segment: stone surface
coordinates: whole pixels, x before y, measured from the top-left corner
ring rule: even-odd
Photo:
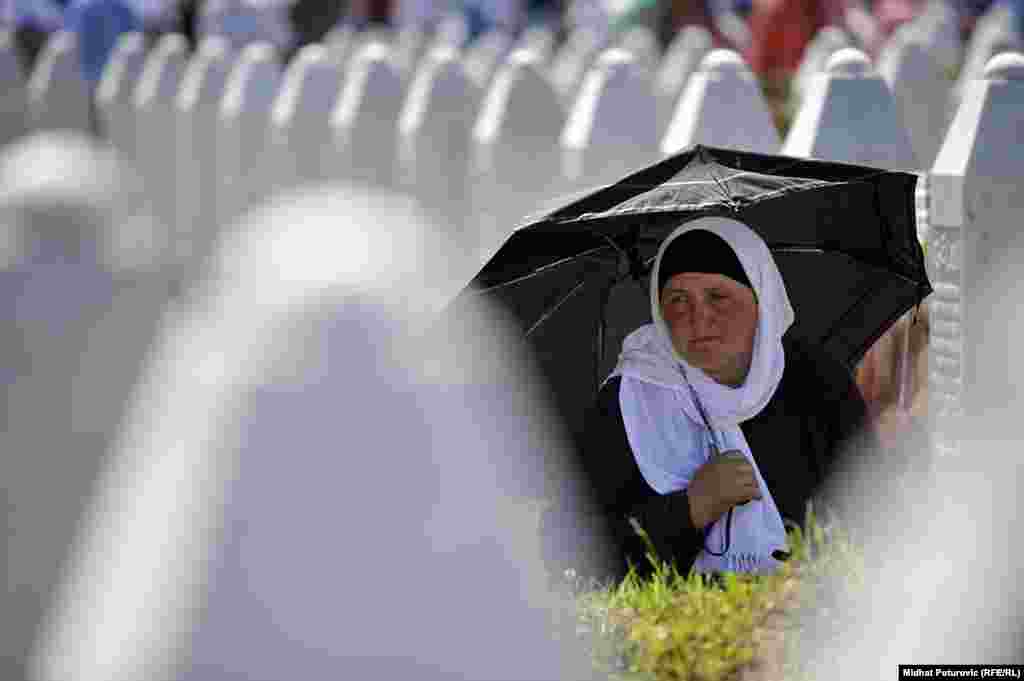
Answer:
[[[713,47],[713,40],[709,31],[702,26],[690,25],[680,30],[668,47],[655,76],[654,89],[658,102],[659,136],[663,139],[685,87],[705,56]]]
[[[1024,43],[1014,24],[1015,20],[1008,3],[993,3],[989,10],[978,19],[966,49],[959,76],[952,90],[950,104],[950,115],[956,114],[963,93],[970,82],[984,78],[984,70],[991,58],[1003,52],[1024,50]]]
[[[802,59],[793,77],[791,88],[791,95],[794,101],[798,103],[802,102],[807,90],[815,76],[824,70],[832,54],[840,49],[853,46],[853,42],[848,33],[839,27],[831,26],[825,26],[819,31],[807,46]]]
[[[5,562],[5,588],[0,591],[0,676],[6,679],[32,678],[25,666],[54,600],[55,589],[72,555],[88,499],[114,440],[172,287],[164,258],[168,251],[154,222],[146,216],[139,183],[132,169],[121,167],[111,149],[83,135],[51,131],[23,138],[0,152],[0,219],[9,248],[0,269],[0,330],[4,336],[0,411],[0,494],[5,532],[0,540]]]
[[[356,52],[349,64],[344,86],[331,117],[332,147],[329,175],[334,179],[356,179],[383,187],[391,187],[396,183],[395,172],[398,132],[397,123],[406,92],[402,73],[389,44],[374,42],[365,45]]]
[[[756,79],[738,54],[728,50],[713,50],[706,55],[680,97],[678,106],[661,143],[661,153],[667,155],[674,154],[694,144],[733,148],[767,154],[778,153],[780,138]]]
[[[924,168],[930,167],[943,140],[950,119],[947,112],[947,105],[952,84],[923,43],[911,37],[892,44],[884,50],[879,59],[878,71],[895,96],[906,128],[910,134],[916,156]]]
[[[134,32],[121,35],[107,63],[97,89],[95,99],[98,132],[114,146],[127,162],[136,163],[136,142],[134,96],[147,55],[144,34]]]
[[[587,190],[619,179],[630,172],[638,170],[656,159],[658,154],[657,123],[657,108],[649,73],[638,66],[632,55],[614,47],[605,51],[590,70],[569,113],[560,141],[562,152],[562,175],[574,189]]]
[[[93,130],[90,89],[82,76],[79,61],[77,34],[62,31],[52,34],[37,59],[28,84],[28,108],[31,128],[38,131],[62,129],[89,133]]]
[[[226,83],[220,109],[216,161],[222,188],[218,196],[218,223],[222,229],[254,204],[266,199],[274,181],[273,162],[269,156],[270,114],[282,84],[282,70],[276,50],[268,43],[255,43],[245,48],[241,53]]]
[[[409,88],[399,116],[398,138],[399,186],[415,195],[429,211],[435,223],[446,228],[445,237],[464,245],[466,253],[472,253],[478,232],[468,223],[469,203],[469,153],[472,124],[478,114],[482,93],[466,72],[458,52],[451,48],[438,48],[424,57]]]
[[[216,154],[219,129],[218,120],[226,82],[237,55],[228,41],[218,35],[204,39],[186,69],[175,104],[178,129],[176,194],[177,198],[176,225],[177,244],[181,258],[198,262],[208,256],[216,235],[217,198],[222,188],[221,178],[218,174]]]
[[[1020,115],[1024,90],[1021,78],[1021,54],[994,57],[986,70],[990,77],[968,83],[959,108],[930,173],[931,199],[928,253],[929,275],[937,292],[930,302],[934,324],[929,351],[929,381],[931,412],[939,432],[937,443],[940,453],[956,453],[961,418],[997,397],[1017,390],[1005,368],[1014,364],[1015,338],[1005,327],[1011,311],[991,305],[980,293],[993,275],[993,261],[1007,258],[1020,262],[1018,217],[1024,209],[1019,185],[1024,169],[1017,147],[1024,134],[1024,123]]]
[[[153,204],[153,214],[170,230],[176,223],[176,176],[174,163],[177,141],[177,127],[174,103],[188,62],[188,43],[181,34],[169,34],[162,37],[147,57],[134,97],[136,116],[136,151],[140,169]]]
[[[607,42],[606,37],[590,30],[578,29],[569,35],[566,40],[556,52],[550,65],[549,75],[564,104],[568,107],[574,103],[577,93],[588,70],[596,59]]]
[[[484,100],[474,126],[471,175],[475,186],[471,193],[473,220],[479,227],[482,239],[481,249],[487,253],[499,247],[513,230],[529,215],[560,198],[558,143],[566,118],[554,88],[544,75],[544,60],[532,50],[520,50],[513,53],[497,75]]]
[[[291,196],[280,206],[252,217],[224,247],[216,271],[224,272],[165,330],[109,471],[97,487],[88,534],[61,590],[63,596],[32,671],[38,681],[141,678],[190,680],[221,676],[288,678],[297,670],[313,679],[385,678],[544,681],[591,678],[590,661],[572,642],[574,621],[547,592],[534,527],[514,505],[518,482],[534,475],[540,458],[559,460],[570,442],[545,409],[525,349],[512,342],[502,319],[477,308],[425,335],[421,327],[439,300],[432,276],[448,265],[444,249],[428,254],[436,229],[399,195],[372,195],[333,185],[323,191]],[[381,484],[389,488],[393,503],[378,504]],[[352,560],[356,545],[366,560]]]
[[[278,191],[298,185],[323,181],[329,176],[325,165],[330,139],[330,118],[343,84],[344,71],[323,45],[311,44],[301,49],[287,66],[279,95],[273,107],[271,121],[271,145],[278,176],[275,185]]]
[[[14,33],[6,30],[0,30],[0,147],[25,134],[28,128],[28,99],[27,82],[15,38]]]

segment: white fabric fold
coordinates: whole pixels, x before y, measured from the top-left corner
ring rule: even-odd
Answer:
[[[693,220],[676,229],[662,243],[651,272],[651,302],[653,323],[640,327],[625,339],[617,366],[609,377],[622,376],[619,398],[628,441],[645,481],[661,495],[687,488],[698,468],[712,456],[712,438],[721,452],[738,449],[753,466],[763,497],[733,509],[729,548],[724,556],[715,556],[707,551],[723,552],[728,513],[712,524],[694,567],[701,572],[733,571],[764,574],[776,571],[780,563],[771,554],[776,550],[787,550],[785,526],[739,424],[760,412],[775,394],[786,364],[781,339],[795,317],[781,275],[765,242],[747,226],[734,220],[716,217]],[[661,314],[657,281],[662,254],[675,238],[693,229],[705,229],[721,237],[732,247],[752,285],[758,302],[758,321],[749,373],[744,383],[736,389],[719,383],[700,369],[688,364],[672,345],[669,330]],[[709,432],[690,391],[693,387],[714,431]],[[759,456],[771,456],[773,452],[760,452]]]

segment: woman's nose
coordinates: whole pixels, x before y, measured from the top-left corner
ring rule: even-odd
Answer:
[[[701,305],[694,305],[690,316],[691,322],[691,326],[692,338],[702,338],[708,336],[712,325],[712,312]]]

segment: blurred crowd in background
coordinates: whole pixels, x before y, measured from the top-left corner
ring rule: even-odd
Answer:
[[[0,23],[15,31],[27,59],[33,59],[51,31],[68,30],[79,33],[85,76],[95,84],[119,34],[133,30],[155,35],[173,31],[183,33],[193,45],[206,34],[219,33],[240,44],[265,39],[289,56],[305,45],[322,40],[329,31],[346,26],[358,31],[369,29],[420,30],[430,33],[451,16],[462,18],[464,47],[490,31],[503,31],[515,36],[528,28],[548,28],[559,43],[576,30],[589,31],[601,42],[636,26],[648,26],[664,47],[682,26],[697,24],[709,29],[717,46],[733,49],[744,56],[755,74],[782,78],[795,70],[808,43],[823,26],[843,27],[869,55],[876,55],[885,41],[899,26],[920,14],[929,0],[0,0]],[[962,38],[967,38],[979,16],[996,4],[1005,3],[1013,14],[1018,33],[1024,25],[1024,0],[931,0],[948,4],[959,15]]]

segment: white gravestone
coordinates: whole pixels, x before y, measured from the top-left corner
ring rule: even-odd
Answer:
[[[791,99],[799,104],[805,95],[808,86],[815,76],[823,71],[831,56],[838,50],[853,46],[853,41],[844,29],[834,26],[826,26],[819,30],[812,40],[806,47],[791,83]]]
[[[658,126],[659,136],[663,138],[675,111],[680,97],[690,78],[697,70],[705,56],[713,47],[713,40],[709,31],[702,26],[688,25],[678,32],[669,46],[654,78],[654,91],[658,102],[659,120]]]
[[[916,156],[924,168],[930,167],[943,141],[950,118],[947,113],[951,81],[945,76],[936,60],[930,55],[925,45],[912,35],[908,37],[896,33],[896,39],[889,44],[879,57],[877,70],[894,94],[913,144]]]
[[[286,203],[248,218],[220,252],[218,273],[161,337],[123,438],[92,502],[87,533],[31,667],[37,681],[199,680],[222,677],[348,679],[453,679],[539,681],[592,678],[590,658],[576,638],[572,605],[547,591],[535,529],[515,498],[520,480],[536,476],[541,457],[564,460],[570,440],[550,413],[525,349],[512,340],[507,321],[482,306],[422,334],[442,296],[431,280],[452,254],[424,254],[437,232],[401,197],[333,186],[289,196]],[[381,504],[380,486],[392,496]]]
[[[27,131],[28,103],[28,94],[26,77],[22,66],[20,54],[14,32],[7,30],[0,30],[0,147],[24,135]]]
[[[983,73],[991,58],[1005,51],[1024,51],[1024,43],[1016,27],[1013,13],[1009,3],[996,2],[978,19],[966,48],[963,63],[951,96],[950,109],[951,115],[957,111],[961,100],[961,95],[969,83],[984,77]]]
[[[599,185],[617,181],[627,174],[640,169],[657,159],[658,153],[657,122],[657,108],[649,73],[639,68],[631,54],[614,47],[604,52],[587,75],[569,114],[560,141],[562,152],[562,175],[573,190],[596,189]]]
[[[381,42],[371,42],[359,49],[349,63],[344,85],[331,117],[331,134],[332,155],[329,173],[332,179],[358,180],[383,187],[392,187],[395,182],[395,167],[397,156],[397,125],[405,95],[405,84],[400,67],[394,58],[392,46]]]
[[[204,38],[187,68],[175,104],[178,128],[176,196],[177,195],[176,227],[175,233],[181,259],[195,261],[205,258],[210,250],[216,230],[216,200],[221,188],[221,179],[216,171],[216,157],[219,113],[227,79],[236,56],[229,42],[219,36]]]
[[[489,256],[527,216],[560,199],[559,139],[567,118],[554,88],[544,75],[544,60],[535,52],[524,49],[513,53],[497,75],[485,97],[473,129],[472,176],[475,187],[471,193],[473,204],[473,220],[480,228],[482,251],[481,259],[485,261]]]
[[[75,543],[86,502],[106,460],[170,293],[172,280],[161,266],[166,250],[153,221],[145,215],[136,176],[129,168],[119,167],[113,151],[91,138],[59,131],[23,138],[0,154],[0,223],[17,242],[15,258],[0,267],[5,382],[0,413],[0,491],[4,527],[5,587],[0,593],[0,676],[6,679],[27,679],[25,665]]]
[[[1007,385],[1007,374],[998,372],[1018,353],[1014,341],[1001,331],[1006,317],[1015,315],[1013,309],[990,309],[977,296],[994,256],[1006,250],[1010,240],[1019,234],[1019,216],[1024,213],[1024,193],[1020,189],[1024,168],[1019,150],[1024,137],[1024,119],[1021,115],[1024,91],[1024,56],[1016,52],[993,57],[985,71],[985,78],[967,84],[960,109],[952,123],[930,174],[931,200],[928,251],[929,275],[936,293],[930,298],[929,381],[929,410],[937,430],[937,454],[957,453],[958,427],[962,414],[970,414],[972,398],[983,403],[1017,388]],[[978,369],[983,356],[989,369],[983,373]]]
[[[272,161],[269,155],[270,115],[282,82],[282,70],[275,47],[265,42],[248,45],[241,53],[226,83],[219,116],[216,162],[222,187],[217,199],[217,225],[222,229],[254,204],[265,200],[274,180]]]
[[[35,63],[28,86],[30,124],[33,130],[62,129],[90,133],[92,129],[91,95],[89,86],[84,79],[81,70],[77,35],[71,32],[61,31],[51,35]]]
[[[567,39],[553,57],[550,67],[550,78],[565,104],[569,106],[575,101],[577,93],[587,72],[598,57],[607,42],[607,38],[598,32],[587,29],[577,29],[570,34]]]
[[[448,237],[471,248],[478,237],[467,219],[469,208],[468,170],[471,127],[479,109],[482,93],[465,71],[458,52],[451,48],[437,48],[424,58],[409,88],[399,116],[398,131],[399,185],[416,196],[428,209],[435,222],[449,230]]]
[[[873,70],[867,57],[855,48],[847,48],[833,54],[824,72],[811,82],[782,149],[782,155],[836,161],[918,173],[922,171],[894,98],[885,82]],[[858,383],[870,407],[880,408],[893,398],[893,390],[901,398],[913,389],[904,383],[910,376],[902,376],[902,368],[906,363],[907,347],[896,347],[895,336],[905,329],[910,312],[868,350],[858,368]]]
[[[658,38],[650,28],[641,24],[632,27],[623,33],[617,41],[617,47],[623,49],[632,54],[640,66],[652,72],[656,71],[661,59],[661,48]]]
[[[489,86],[493,77],[510,52],[514,44],[513,36],[501,30],[495,30],[478,38],[466,52],[464,59],[466,72],[482,90],[486,90]]]
[[[945,0],[929,0],[924,9],[916,18],[907,24],[912,36],[922,42],[927,48],[929,53],[936,61],[945,74],[949,74],[961,64],[964,48],[961,36],[959,11],[954,4]]]
[[[323,45],[313,44],[304,47],[295,55],[287,66],[279,95],[274,104],[271,117],[271,143],[273,159],[278,176],[276,184],[277,190],[308,183],[320,182],[327,178],[325,163],[328,157],[330,134],[329,120],[341,90],[344,74],[340,65]]]
[[[161,38],[147,58],[135,94],[134,105],[136,113],[136,152],[143,178],[152,201],[154,214],[170,230],[175,223],[176,203],[175,183],[176,179],[174,160],[177,152],[175,101],[188,61],[188,43],[181,34],[168,34]]]
[[[555,32],[547,25],[534,25],[526,28],[521,35],[515,47],[516,50],[523,49],[536,52],[547,67],[555,53],[556,37]]]
[[[114,146],[126,162],[136,164],[136,142],[134,96],[147,57],[145,37],[142,33],[132,32],[120,36],[106,65],[95,95],[98,132]]]
[[[729,50],[720,49],[709,52],[702,61],[683,92],[661,144],[661,152],[665,155],[675,154],[695,144],[739,149],[758,153],[773,154],[778,152],[781,140],[756,79],[739,55]]]

